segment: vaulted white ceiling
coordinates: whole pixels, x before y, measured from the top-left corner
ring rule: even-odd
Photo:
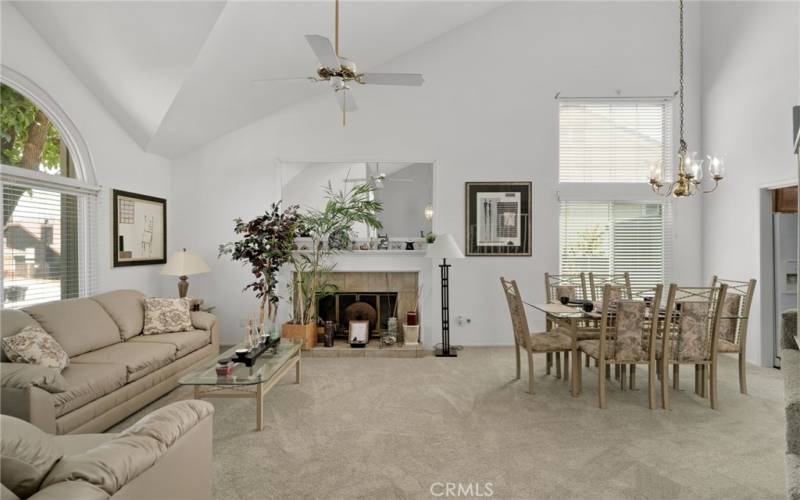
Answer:
[[[299,82],[253,83],[254,78],[313,75],[318,64],[302,35],[319,34],[333,38],[333,0],[322,2],[293,1],[229,2],[154,1],[150,2],[14,2],[19,11],[145,150],[172,158],[298,101],[327,91],[324,85]],[[341,8],[341,53],[357,63],[360,70],[372,69],[500,6],[503,1],[343,1]],[[387,92],[414,92],[413,88],[387,88]],[[415,72],[415,67],[392,67],[397,71]],[[331,109],[335,109],[335,100],[330,100]]]

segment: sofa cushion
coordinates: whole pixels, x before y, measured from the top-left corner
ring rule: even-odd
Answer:
[[[19,497],[1,483],[0,484],[0,500],[19,500]]]
[[[16,495],[22,498],[26,498],[36,492],[45,477],[54,465],[61,457],[52,441],[52,437],[28,422],[6,415],[0,415],[0,481]]]
[[[92,296],[92,299],[99,303],[114,321],[119,328],[122,341],[142,333],[144,322],[144,303],[145,295],[140,292],[133,290],[118,290]]]
[[[63,415],[83,406],[88,403],[114,391],[125,385],[127,378],[126,367],[121,364],[102,363],[94,364],[83,364],[73,363],[63,371],[62,375],[67,382],[67,391],[60,393],[54,394],[57,417]]]
[[[155,335],[140,335],[130,339],[130,342],[153,343],[164,343],[174,345],[177,350],[176,358],[180,358],[211,343],[210,331],[202,330],[193,330],[186,332],[178,332]]]
[[[39,323],[23,311],[14,309],[2,309],[0,312],[0,337],[7,337],[15,335],[28,326],[41,326]],[[0,350],[0,359],[5,362],[9,360],[5,353]]]
[[[2,339],[2,348],[12,363],[28,363],[56,369],[60,371],[69,366],[69,357],[62,347],[48,334],[40,326],[26,326],[18,334]]]
[[[35,305],[23,310],[39,323],[64,349],[71,358],[121,341],[119,329],[112,319],[97,302],[88,298],[64,300]]]
[[[143,332],[145,335],[169,333],[183,331],[188,331],[192,329],[192,324],[190,312],[190,300],[185,298],[172,299],[162,298],[145,298],[145,311]]]
[[[173,344],[165,343],[150,343],[126,342],[113,345],[75,357],[71,360],[73,364],[97,364],[112,363],[124,366],[127,372],[127,382],[131,382],[168,364],[176,359],[177,348]]]
[[[61,374],[61,370],[45,367],[40,365],[24,363],[12,363],[0,363],[0,385],[5,388],[26,389],[32,386],[38,387],[52,393],[65,392],[68,388],[68,384]]]

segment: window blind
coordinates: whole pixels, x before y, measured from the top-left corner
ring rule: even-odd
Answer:
[[[95,290],[96,277],[95,272],[97,212],[97,188],[83,184],[79,181],[33,172],[26,172],[19,168],[3,166],[1,171],[4,238],[2,250],[2,291],[3,307],[16,308],[43,302],[92,295]]]
[[[665,206],[660,203],[562,201],[560,216],[560,273],[592,272],[606,274],[629,273],[634,291],[649,288],[664,282],[667,253],[665,242]]]
[[[620,100],[604,101],[562,100],[559,105],[559,182],[636,183],[647,182],[649,174],[649,162],[660,159],[668,165],[672,140],[671,123],[671,105],[669,101],[645,100]]]

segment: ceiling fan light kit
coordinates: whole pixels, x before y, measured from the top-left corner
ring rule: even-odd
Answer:
[[[359,109],[350,93],[350,81],[363,85],[421,86],[424,82],[422,75],[417,73],[361,73],[354,62],[340,55],[339,34],[339,14],[340,0],[335,0],[335,47],[327,37],[314,34],[305,35],[305,39],[314,53],[321,66],[316,71],[316,76],[306,77],[286,77],[257,79],[253,81],[260,82],[298,80],[307,80],[314,83],[319,82],[329,82],[342,113],[342,126],[346,125],[346,113]]]
[[[662,196],[679,198],[688,197],[698,193],[703,194],[711,193],[716,190],[725,173],[724,157],[718,156],[708,156],[704,159],[698,159],[697,151],[689,153],[684,133],[684,117],[685,113],[684,98],[684,4],[683,0],[679,0],[679,73],[680,135],[678,157],[677,179],[669,185],[665,192],[661,189],[664,185],[664,167],[662,159],[649,163],[649,182],[653,191]],[[708,175],[715,182],[712,188],[708,190],[703,190],[702,185],[704,174],[703,166],[706,161],[708,162]]]

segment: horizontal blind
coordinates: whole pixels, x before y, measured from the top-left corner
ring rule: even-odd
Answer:
[[[5,166],[2,178],[2,197],[4,234],[2,252],[2,289],[3,307],[16,308],[56,300],[86,296],[94,294],[96,281],[95,270],[97,214],[97,192],[90,189],[79,188],[57,177],[49,184],[46,179],[27,179],[23,176],[4,175],[8,170]]]
[[[562,201],[560,217],[560,273],[593,272],[603,274],[619,274],[628,271],[634,291],[649,288],[664,282],[666,253],[665,238],[665,207],[658,203]]]
[[[661,160],[667,164],[672,140],[671,125],[671,104],[667,101],[646,100],[642,101],[620,100],[592,101],[572,100],[561,100],[559,107],[559,182],[584,182],[639,183],[648,182],[650,161]]]

